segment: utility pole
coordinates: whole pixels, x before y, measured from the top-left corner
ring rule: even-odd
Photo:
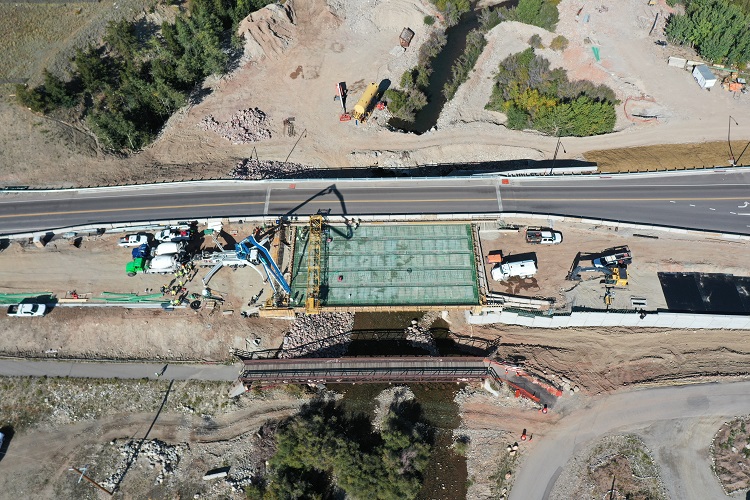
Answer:
[[[111,492],[102,486],[84,473],[88,470],[88,466],[84,466],[84,467],[80,469],[72,466],[69,470],[80,474],[78,482],[79,484],[82,479],[85,479],[91,483],[99,489],[106,493],[110,496],[113,496],[114,492]]]
[[[731,158],[730,157],[731,165],[732,167],[736,166],[736,163],[732,148],[731,141],[730,142],[731,124],[733,120],[736,126],[738,126],[738,124],[736,120],[731,116],[729,116],[728,129],[728,137],[727,137],[730,154]]]
[[[561,146],[562,148],[564,153],[567,154],[567,153],[564,147],[561,142],[559,135],[558,138],[557,144],[553,158],[552,166],[551,169],[554,169],[555,164],[557,155],[560,148]]]

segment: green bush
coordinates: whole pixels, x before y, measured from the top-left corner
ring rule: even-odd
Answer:
[[[536,49],[540,49],[544,48],[544,46],[542,42],[541,36],[537,34],[533,34],[528,41],[528,43],[532,48]]]
[[[750,16],[744,12],[741,7],[729,3],[725,0],[691,0],[687,3],[684,15],[671,15],[665,30],[666,35],[672,42],[687,43],[695,47],[701,56],[710,61],[718,63],[725,63],[743,65],[750,60],[750,39],[747,35],[750,24]]]
[[[232,34],[240,20],[274,0],[190,0],[188,11],[178,15],[174,24],[163,22],[160,33],[142,41],[137,38],[134,24],[124,20],[109,23],[105,30],[103,47],[89,47],[85,50],[78,50],[74,58],[75,71],[72,84],[67,84],[47,73],[44,85],[33,89],[22,88],[17,94],[18,102],[37,111],[46,112],[57,107],[70,107],[78,103],[78,96],[68,90],[79,86],[90,99],[84,99],[86,122],[104,147],[120,151],[140,149],[152,140],[171,114],[186,103],[188,94],[204,77],[225,71],[229,57],[224,49],[230,42],[237,46],[236,36]]]
[[[487,8],[482,10],[478,16],[481,30],[486,33],[502,22],[503,18],[500,14],[499,9],[491,9]]]
[[[518,5],[513,8],[498,8],[499,14],[504,18],[508,20],[521,22],[527,24],[535,25],[550,31],[554,31],[556,25],[559,20],[559,13],[557,8],[558,0],[519,0]]]
[[[447,99],[451,99],[455,94],[461,84],[467,80],[477,61],[487,43],[485,38],[481,31],[475,29],[469,32],[466,39],[466,46],[463,54],[457,60],[452,68],[452,73],[451,80],[444,85],[443,94]]]
[[[550,46],[551,49],[557,51],[564,51],[569,45],[568,39],[561,35],[558,35],[551,41]]]
[[[446,25],[450,27],[458,23],[460,19],[461,15],[471,10],[471,4],[470,0],[431,0],[433,3],[443,15]]]
[[[373,433],[370,421],[360,418],[349,419],[339,407],[332,404],[316,403],[280,425],[276,434],[276,454],[270,459],[271,471],[265,486],[258,486],[247,491],[248,498],[280,499],[297,498],[329,498],[335,486],[352,498],[403,499],[415,498],[421,488],[422,476],[431,452],[424,426],[411,418],[401,417],[396,408],[391,408],[380,433]]]
[[[510,56],[501,62],[495,77],[495,85],[487,109],[503,112],[507,117],[506,127],[513,129],[521,129],[532,128],[553,135],[586,136],[611,132],[614,128],[616,120],[614,105],[618,102],[612,90],[602,85],[598,86],[588,81],[568,81],[566,72],[561,69],[550,69],[549,62],[545,58],[535,55],[533,48]]]
[[[431,26],[435,23],[435,19],[433,16],[429,15],[428,15],[424,17],[424,24],[430,26]]]

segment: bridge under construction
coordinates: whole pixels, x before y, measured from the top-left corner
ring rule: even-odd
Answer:
[[[376,308],[440,306],[476,306],[480,303],[474,239],[470,224],[415,224],[387,225],[331,224],[314,215],[309,227],[297,228],[294,244],[292,268],[290,306],[297,308],[304,308],[309,313],[320,312],[321,308]]]
[[[349,383],[466,382],[489,379],[502,383],[506,383],[514,389],[517,396],[523,396],[551,407],[561,393],[550,386],[529,376],[516,367],[509,367],[486,358],[476,357],[369,357],[365,358],[323,358],[243,360],[245,366],[238,380],[248,386],[255,383],[260,386],[267,385],[304,383],[308,384]]]

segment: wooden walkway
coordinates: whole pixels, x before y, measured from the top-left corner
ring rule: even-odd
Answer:
[[[501,383],[507,383],[521,395],[540,403],[553,405],[559,395],[551,393],[549,388],[525,375],[521,370],[515,368],[509,369],[497,362],[484,357],[421,357],[318,358],[243,360],[245,367],[239,379],[247,385],[256,384],[308,384],[343,383],[468,382],[490,378]]]

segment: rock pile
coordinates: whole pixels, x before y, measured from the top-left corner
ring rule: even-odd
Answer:
[[[233,179],[248,180],[273,179],[296,178],[319,178],[325,176],[325,172],[317,171],[313,168],[305,165],[268,160],[261,161],[256,159],[244,159],[237,164],[229,174]]]
[[[134,463],[140,463],[141,467],[147,462],[149,468],[159,470],[154,484],[161,484],[169,476],[175,473],[180,460],[181,449],[179,445],[170,445],[157,439],[142,442],[138,440],[130,440],[118,446],[120,454],[123,458],[118,465],[114,473],[102,482],[103,487],[113,490],[127,469]],[[114,441],[109,444],[115,445]]]
[[[243,144],[255,142],[271,138],[267,115],[257,107],[236,112],[227,122],[219,122],[211,115],[206,116],[198,125],[204,130],[209,130],[216,133],[235,144]]]
[[[351,332],[354,322],[354,313],[322,313],[314,316],[302,315],[297,317],[290,330],[284,337],[283,348],[280,358],[292,358],[305,356],[318,357],[339,357],[345,353],[351,340]]]
[[[412,320],[412,325],[405,329],[406,340],[410,341],[412,346],[427,350],[432,356],[438,356],[438,350],[433,336],[429,329],[419,324],[417,320]]]

